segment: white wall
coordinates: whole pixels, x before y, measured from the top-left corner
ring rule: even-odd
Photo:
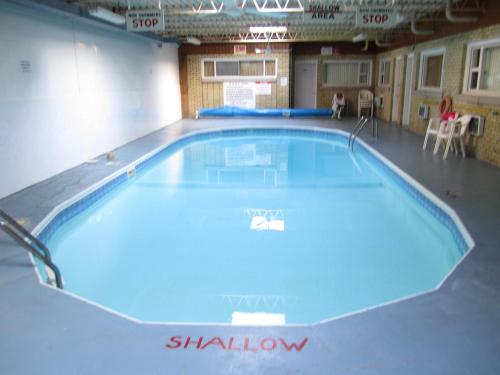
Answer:
[[[164,44],[160,49],[155,41],[120,31],[109,30],[75,18],[66,18],[48,12],[0,3],[0,198],[49,177],[175,121],[181,118],[181,111],[177,48],[175,44]],[[21,61],[29,61],[32,72],[22,73]]]

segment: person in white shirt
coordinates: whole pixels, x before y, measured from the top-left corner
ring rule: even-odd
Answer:
[[[334,94],[332,102],[332,118],[336,117],[340,120],[343,112],[346,106],[345,97],[342,92],[338,92]]]

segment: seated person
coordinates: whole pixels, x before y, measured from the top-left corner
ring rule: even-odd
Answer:
[[[334,94],[332,102],[332,109],[333,113],[332,114],[332,118],[336,117],[340,120],[346,105],[345,100],[343,93],[339,92],[338,92]]]

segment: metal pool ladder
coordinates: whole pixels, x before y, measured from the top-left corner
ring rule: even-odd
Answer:
[[[63,289],[62,277],[59,269],[52,261],[50,252],[44,244],[31,234],[0,208],[0,227],[3,231],[34,256],[43,262],[52,272],[55,279],[55,283],[58,288]]]
[[[378,138],[378,121],[375,117],[371,116],[368,116],[362,115],[358,122],[349,135],[348,144],[349,149],[352,151],[356,139],[360,133],[363,129],[366,123],[371,120],[372,130],[372,135],[374,138]]]

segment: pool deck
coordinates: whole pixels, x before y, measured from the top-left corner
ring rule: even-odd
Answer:
[[[242,327],[210,325],[173,325],[141,324],[109,312],[39,283],[28,254],[0,232],[0,374],[219,374],[398,374],[455,374],[500,374],[500,169],[474,159],[457,157],[452,152],[444,162],[441,154],[434,156],[430,146],[425,152],[421,148],[424,138],[399,127],[381,122],[378,140],[370,139],[367,129],[361,138],[451,206],[459,215],[477,244],[438,291],[321,324],[301,327]],[[248,126],[302,126],[351,130],[355,120],[299,119],[185,119],[115,150],[119,165],[107,166],[103,155],[96,164],[83,164],[1,200],[0,206],[31,230],[56,206],[148,152],[180,136],[196,130]],[[289,346],[293,343],[304,344],[300,350]],[[188,335],[191,342],[184,348]]]

